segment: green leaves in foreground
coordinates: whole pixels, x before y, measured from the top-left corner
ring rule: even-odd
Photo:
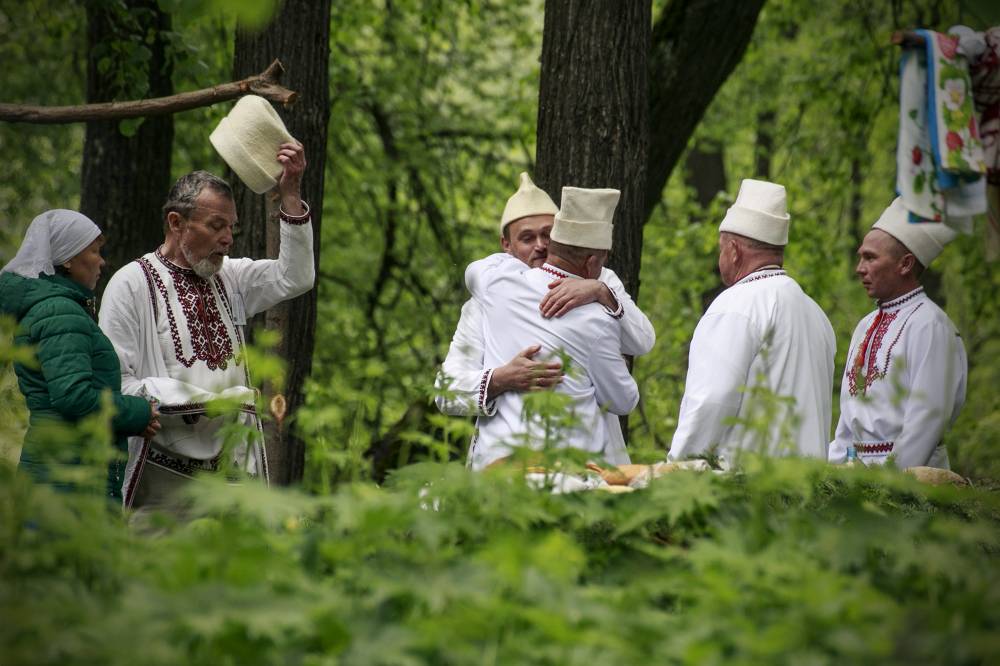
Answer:
[[[133,533],[97,497],[52,493],[5,469],[0,484],[3,538],[0,544],[0,638],[6,663],[133,663],[139,655],[145,664],[398,664],[789,663],[984,663],[1000,654],[999,497],[976,489],[931,488],[890,470],[840,469],[802,461],[748,461],[741,472],[723,475],[675,472],[632,494],[551,495],[529,489],[514,470],[475,475],[456,465],[422,464],[400,470],[385,488],[357,483],[322,497],[247,485],[199,482],[193,490],[198,512],[184,525],[162,520],[154,537]]]

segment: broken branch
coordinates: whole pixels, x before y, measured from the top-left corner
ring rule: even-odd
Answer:
[[[298,94],[280,85],[279,80],[285,69],[277,58],[264,72],[244,79],[200,90],[152,99],[53,107],[11,104],[0,103],[0,121],[51,124],[82,122],[100,120],[115,120],[168,114],[211,105],[240,97],[246,94],[256,94],[271,101],[286,105],[293,104]]]

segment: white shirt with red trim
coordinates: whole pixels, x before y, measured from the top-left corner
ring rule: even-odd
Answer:
[[[860,321],[853,334],[841,387],[840,416],[834,439],[829,445],[829,461],[839,463],[846,461],[848,447],[853,446],[859,460],[866,464],[883,464],[891,455],[898,467],[925,466],[949,469],[948,453],[941,441],[944,431],[954,423],[965,400],[967,361],[964,345],[954,325],[943,311],[919,288],[880,306]]]
[[[729,463],[741,449],[772,455],[796,455],[825,458],[831,427],[835,340],[831,323],[816,303],[780,268],[766,268],[750,274],[721,293],[710,306],[697,325],[691,342],[687,377],[678,422],[668,455],[672,461],[713,451]]]
[[[253,405],[255,394],[243,354],[243,329],[250,317],[313,288],[314,272],[311,224],[281,223],[279,255],[275,260],[225,259],[219,272],[207,281],[166,259],[156,250],[124,266],[112,276],[103,295],[98,324],[116,348],[122,370],[122,393],[159,401],[162,429],[152,441],[154,446],[191,459],[205,461],[219,457],[223,440],[205,415],[205,403],[215,398],[231,398],[241,420],[260,426]],[[267,474],[263,448],[255,444],[252,451],[245,446],[236,447],[237,463],[253,474]],[[127,487],[143,445],[142,438],[130,438],[125,483]]]
[[[558,318],[544,319],[537,306],[548,290],[548,284],[558,277],[576,278],[550,265],[531,269],[512,256],[499,253],[473,263],[466,269],[466,284],[483,314],[483,361],[487,369],[505,364],[522,349],[533,344],[542,345],[537,360],[558,359],[561,353],[571,364],[562,382],[553,390],[572,398],[568,408],[576,424],[559,429],[558,446],[571,447],[594,453],[595,457],[625,453],[609,447],[606,411],[612,414],[628,414],[638,402],[638,389],[622,356],[622,328],[618,319],[610,316],[598,302],[582,306]],[[469,455],[470,467],[478,470],[511,453],[511,445],[540,447],[545,440],[545,426],[539,418],[524,418],[525,394],[509,390],[497,397],[492,415],[480,414],[477,423],[478,431]],[[480,381],[483,396],[487,380],[485,376]]]

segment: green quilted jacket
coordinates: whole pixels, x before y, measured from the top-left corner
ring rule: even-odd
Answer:
[[[114,444],[121,451],[127,450],[127,437],[140,434],[149,421],[150,406],[143,398],[121,395],[120,365],[115,350],[89,313],[93,307],[93,292],[66,277],[58,275],[30,279],[11,273],[2,273],[0,277],[0,312],[14,316],[18,323],[14,344],[34,347],[38,366],[33,368],[16,363],[14,369],[31,415],[19,465],[40,481],[47,481],[48,475],[44,430],[46,422],[73,423],[99,410],[104,391],[110,389],[116,412],[113,418]],[[109,478],[109,493],[117,494],[121,479]],[[120,476],[120,466],[113,466],[109,477]],[[62,462],[79,461],[70,457],[59,457]]]

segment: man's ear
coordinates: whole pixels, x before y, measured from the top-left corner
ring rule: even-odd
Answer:
[[[730,254],[731,262],[734,266],[738,266],[742,258],[743,252],[741,245],[733,238],[729,238],[726,240],[727,246],[727,250]]]
[[[900,276],[909,276],[913,274],[915,268],[916,260],[915,256],[911,253],[906,253],[900,258],[898,264]]]
[[[500,243],[502,248],[504,252],[511,253],[511,243],[509,239],[503,234],[501,234],[500,239]]]
[[[184,220],[178,212],[174,211],[170,211],[167,215],[166,220],[166,226],[169,231],[176,232],[180,232],[183,228]]]

